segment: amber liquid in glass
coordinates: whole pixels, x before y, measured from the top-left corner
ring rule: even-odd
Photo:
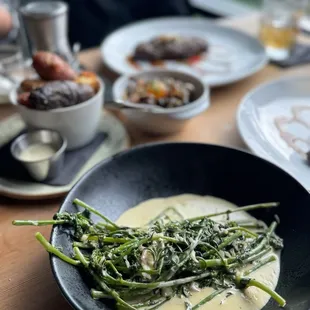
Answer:
[[[266,47],[270,47],[276,49],[291,49],[296,41],[297,32],[297,28],[293,25],[288,25],[278,26],[272,23],[263,22],[261,25],[259,37],[261,41]]]

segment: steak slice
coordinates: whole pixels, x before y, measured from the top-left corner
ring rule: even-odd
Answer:
[[[161,36],[162,37],[157,37],[148,42],[143,42],[137,46],[134,52],[133,59],[136,60],[144,60],[148,61],[163,60],[183,60],[195,56],[202,54],[208,50],[208,46],[207,42],[200,38],[195,37]]]

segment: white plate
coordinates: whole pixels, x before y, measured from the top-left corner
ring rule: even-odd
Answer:
[[[254,153],[274,163],[284,169],[298,180],[306,189],[310,190],[310,165],[307,164],[303,153],[310,149],[310,76],[301,76],[299,77],[291,77],[279,79],[262,85],[247,94],[242,101],[237,114],[237,120],[240,133],[246,143]],[[290,119],[290,124],[287,124]],[[304,142],[300,141],[301,138]]]
[[[198,61],[191,65],[174,61],[168,61],[164,62],[164,67],[170,69],[176,69],[188,71],[195,73],[202,78],[205,83],[214,86],[218,86],[234,82],[249,76],[261,69],[267,62],[267,57],[263,46],[254,38],[244,33],[217,25],[203,18],[177,17],[151,19],[135,23],[124,27],[114,32],[105,39],[101,46],[101,52],[104,62],[112,69],[120,74],[130,74],[145,69],[150,69],[152,65],[146,62],[139,62],[139,68],[135,68],[128,60],[128,57],[133,54],[135,47],[141,42],[150,40],[154,37],[161,35],[172,35],[193,36],[205,39],[209,45],[209,52]]]
[[[108,113],[103,113],[102,122],[101,120],[100,130],[108,134],[107,140],[106,138],[103,143],[89,159],[71,183],[65,186],[53,186],[32,182],[19,182],[12,180],[0,178],[0,195],[16,198],[25,199],[38,199],[51,198],[61,196],[68,192],[80,177],[99,162],[127,148],[128,146],[128,138],[125,128],[119,120]],[[23,129],[25,125],[19,115],[15,113],[15,115],[5,120],[0,123],[0,147],[13,138],[19,132]]]

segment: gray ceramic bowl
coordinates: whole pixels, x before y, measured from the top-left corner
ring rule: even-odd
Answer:
[[[209,93],[209,88],[203,84],[201,80],[195,76],[188,73],[178,71],[166,70],[152,70],[120,77],[114,84],[112,89],[114,101],[122,100],[130,78],[142,78],[147,80],[157,78],[170,77],[193,84],[195,88],[193,101],[187,105],[175,108],[168,108],[157,110],[155,112],[143,111],[143,109],[139,109],[139,104],[126,101],[123,104],[129,108],[122,109],[128,120],[131,125],[138,128],[142,131],[154,134],[171,134],[180,131],[187,121],[206,110],[210,106]]]

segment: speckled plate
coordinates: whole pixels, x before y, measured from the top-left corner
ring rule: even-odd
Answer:
[[[123,152],[102,162],[82,177],[70,192],[61,207],[59,212],[77,212],[82,210],[72,204],[73,199],[78,198],[91,205],[113,221],[117,219],[122,213],[143,201],[157,197],[167,197],[187,193],[203,195],[211,195],[222,198],[238,205],[244,205],[270,201],[280,201],[279,208],[256,210],[250,214],[269,224],[274,220],[275,213],[279,215],[281,221],[276,233],[284,239],[285,248],[281,253],[281,271],[279,281],[276,289],[287,301],[287,310],[309,310],[310,304],[310,249],[309,245],[310,227],[309,223],[310,211],[310,195],[295,179],[273,164],[249,153],[215,145],[188,143],[160,143],[162,144],[145,145]],[[88,286],[79,269],[62,261],[55,256],[51,256],[52,270],[65,298],[69,301],[73,308],[79,310],[117,310],[114,304],[105,300],[95,300],[91,298],[90,290],[92,286]],[[72,256],[72,239],[67,227],[55,226],[52,232],[51,243],[57,248],[61,248],[65,254]],[[271,300],[262,310],[278,310],[279,306]],[[92,216],[93,221],[98,221],[98,217]],[[229,298],[225,308],[229,310]]]
[[[66,194],[83,174],[84,174],[95,165],[102,160],[111,156],[127,148],[129,143],[128,137],[124,127],[120,121],[109,113],[103,113],[100,128],[100,130],[107,133],[108,137],[86,163],[71,183],[65,186],[53,186],[32,182],[18,182],[14,180],[0,178],[0,195],[21,199],[44,199],[57,197]],[[15,114],[0,123],[0,147],[9,141],[26,126],[19,115]]]
[[[105,63],[116,72],[120,74],[130,74],[142,70],[154,68],[155,64],[144,62],[133,63],[128,60],[133,53],[136,46],[140,43],[161,35],[176,35],[200,37],[205,40],[209,45],[209,51],[201,57],[193,57],[188,62],[166,61],[160,64],[161,68],[177,70],[189,71],[193,74],[195,73],[207,84],[211,86],[218,86],[234,82],[240,80],[253,74],[265,66],[267,62],[267,57],[264,48],[258,40],[242,32],[221,26],[204,18],[178,17],[164,18],[150,19],[128,25],[114,32],[105,39],[101,46],[101,54]],[[158,69],[158,62],[156,66]]]
[[[254,153],[276,164],[288,172],[303,184],[306,189],[310,190],[310,165],[307,163],[305,153],[310,150],[310,76],[296,76],[283,78],[261,85],[247,94],[242,101],[237,114],[237,119],[239,130],[245,142]]]

